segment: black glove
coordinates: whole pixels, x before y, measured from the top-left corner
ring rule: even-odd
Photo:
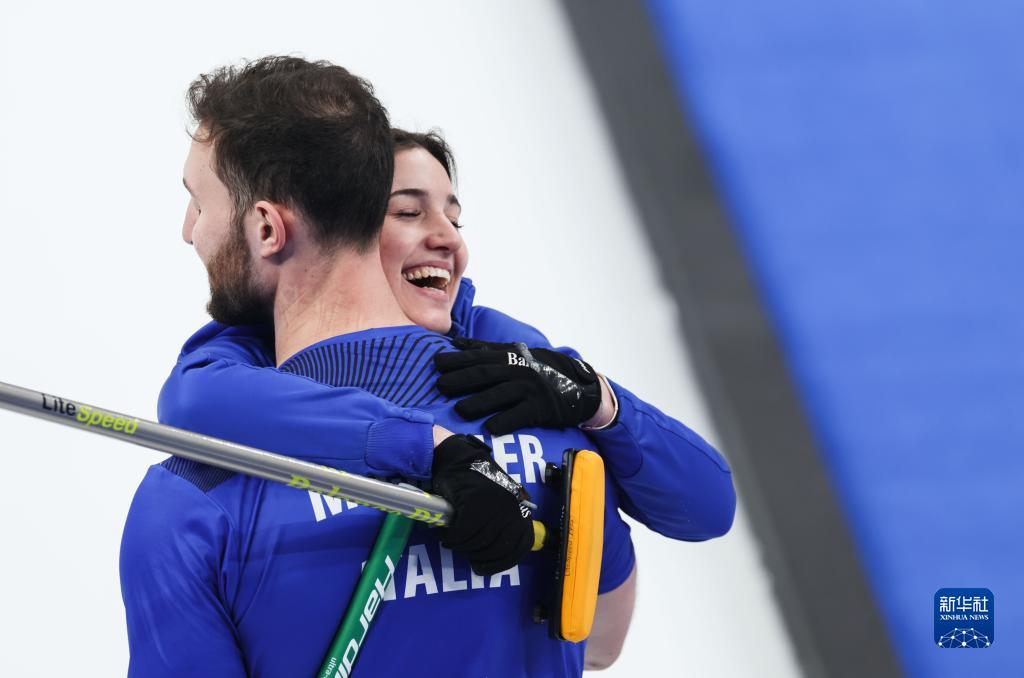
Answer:
[[[530,509],[521,502],[530,500],[529,494],[492,461],[490,448],[475,437],[463,435],[452,435],[435,448],[432,469],[434,491],[454,505],[454,513],[448,526],[439,529],[442,545],[465,556],[478,575],[491,575],[508,569],[519,562],[531,549],[534,539]]]
[[[601,388],[595,371],[587,363],[548,349],[529,349],[523,344],[501,344],[458,338],[453,342],[456,347],[466,350],[436,354],[434,363],[442,374],[437,381],[437,389],[448,397],[475,394],[459,401],[454,407],[462,417],[471,420],[497,412],[485,422],[486,430],[498,435],[529,427],[564,428],[578,425],[593,417],[601,404]]]

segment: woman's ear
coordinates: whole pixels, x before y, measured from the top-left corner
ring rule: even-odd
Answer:
[[[287,213],[284,207],[268,201],[260,201],[255,203],[254,210],[259,222],[258,239],[256,252],[259,257],[270,257],[275,255],[283,249],[287,241],[288,235],[286,225]]]

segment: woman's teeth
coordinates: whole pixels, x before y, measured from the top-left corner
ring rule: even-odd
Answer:
[[[403,277],[408,281],[420,287],[431,287],[437,289],[444,290],[450,282],[451,275],[447,270],[435,267],[427,266],[423,266],[403,272]]]

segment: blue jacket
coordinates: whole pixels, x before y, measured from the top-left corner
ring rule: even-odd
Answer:
[[[160,395],[158,414],[161,422],[258,447],[266,447],[267,436],[287,426],[292,434],[284,453],[296,456],[317,455],[328,451],[342,470],[367,475],[420,479],[429,477],[433,453],[432,416],[419,409],[370,398],[354,397],[356,389],[334,388],[286,374],[273,367],[272,338],[265,328],[229,327],[210,322],[187,341]],[[731,528],[736,502],[730,469],[720,454],[696,433],[614,382],[610,382],[621,408],[616,423],[606,430],[588,433],[591,442],[604,459],[619,493],[622,508],[631,516],[658,533],[675,539],[697,541],[721,536]],[[498,342],[521,341],[533,347],[552,347],[546,337],[536,329],[493,309],[473,305],[475,290],[470,280],[464,278],[452,313],[453,325],[449,335]],[[574,350],[563,347],[557,350],[579,357]]]
[[[130,677],[194,676],[290,678],[314,674],[337,627],[384,515],[378,511],[172,457],[149,470],[133,501],[122,540],[121,577],[131,652]],[[554,567],[551,552],[532,553],[510,570],[487,578],[474,575],[463,558],[441,547],[432,530],[418,525],[397,568],[374,628],[370,630],[355,667],[356,676],[490,676],[494,678],[580,676],[586,645],[550,640],[545,626],[532,622],[533,606],[548,599]],[[556,523],[560,505],[556,490],[541,484],[545,462],[560,461],[562,449],[588,444],[580,430],[525,429],[507,436],[485,436],[480,422],[462,422],[448,400],[435,391],[434,353],[451,349],[449,339],[414,326],[363,331],[330,339],[304,349],[271,374],[283,384],[298,383],[291,395],[332,387],[346,391],[342,411],[368,416],[384,397],[386,403],[415,402],[425,416],[454,431],[479,435],[493,448],[496,461],[526,487],[546,524]],[[336,467],[344,467],[353,456],[344,431],[328,442],[319,428],[311,439],[303,435],[308,416],[300,409],[250,410],[248,380],[223,379],[224,371],[201,369],[222,398],[220,416],[240,420],[229,425],[248,432],[244,442]],[[628,528],[618,514],[612,481],[607,486],[600,592],[612,591],[627,579],[635,562]],[[211,414],[194,407],[176,414],[176,423],[207,434]],[[372,442],[378,434],[373,422],[363,428]],[[247,343],[228,331],[236,348]]]

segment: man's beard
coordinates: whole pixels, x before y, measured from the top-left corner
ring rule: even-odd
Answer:
[[[273,324],[273,306],[272,293],[260,287],[253,277],[253,266],[240,219],[234,219],[231,225],[228,239],[211,259],[208,269],[211,297],[206,309],[214,320],[227,325]]]

